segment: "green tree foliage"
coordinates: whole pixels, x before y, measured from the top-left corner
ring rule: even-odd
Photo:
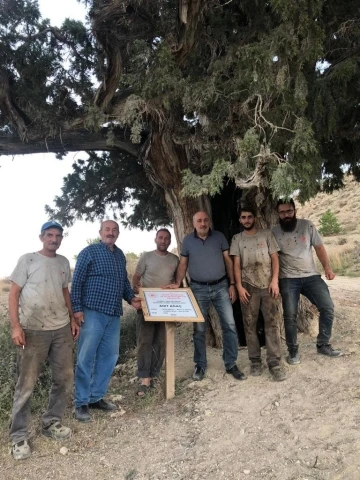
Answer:
[[[175,205],[180,203],[181,180],[183,196],[214,195],[222,191],[224,179],[232,178],[241,189],[259,189],[263,203],[269,194],[287,196],[298,190],[301,201],[317,192],[322,177],[326,190],[341,186],[345,167],[359,179],[359,126],[360,70],[359,53],[360,23],[357,3],[331,0],[232,0],[132,0],[87,0],[91,28],[67,19],[60,29],[54,29],[40,15],[35,0],[9,0],[1,3],[0,22],[1,66],[0,127],[7,136],[25,141],[30,149],[42,143],[54,150],[63,153],[72,149],[113,151],[113,155],[92,153],[88,160],[74,163],[74,173],[65,179],[63,193],[56,199],[54,213],[68,225],[80,216],[90,219],[103,214],[106,205],[120,210],[131,196],[140,207],[128,221],[146,227],[161,214],[165,220],[164,202],[169,206],[174,220]],[[106,137],[106,144],[95,143],[101,134]],[[123,179],[133,166],[132,178]],[[101,83],[97,89],[94,84],[95,77]],[[1,136],[0,145],[8,145]],[[186,217],[188,206],[181,210]],[[150,189],[149,179],[155,190]]]
[[[323,236],[335,235],[341,232],[341,227],[334,213],[329,209],[321,215],[320,222],[320,226],[319,230],[320,234],[325,235]]]

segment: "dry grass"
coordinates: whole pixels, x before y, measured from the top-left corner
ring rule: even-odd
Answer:
[[[331,210],[336,216],[341,228],[341,233],[338,235],[328,236],[323,238],[330,260],[331,265],[335,273],[339,275],[356,276],[360,276],[360,225],[358,221],[360,210],[360,183],[356,182],[351,176],[345,178],[345,187],[331,194],[320,193],[315,197],[303,205],[297,205],[297,214],[298,218],[306,218],[312,221],[318,229],[320,226],[320,218],[327,210]]]

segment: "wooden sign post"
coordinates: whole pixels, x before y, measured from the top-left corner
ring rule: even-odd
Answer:
[[[205,322],[195,298],[190,288],[171,289],[151,288],[140,288],[141,303],[145,321],[158,321],[165,322],[166,335],[165,346],[166,351],[165,358],[165,370],[166,376],[165,395],[166,399],[172,399],[175,395],[175,323],[180,322]]]

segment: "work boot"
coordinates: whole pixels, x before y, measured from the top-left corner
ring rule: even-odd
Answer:
[[[29,445],[28,440],[23,440],[21,441],[13,444],[11,450],[14,460],[23,460],[29,458],[31,454],[31,450]]]
[[[235,379],[240,380],[245,380],[246,378],[245,374],[238,369],[237,365],[235,365],[229,369],[226,369],[226,373],[231,374]]]
[[[320,354],[325,355],[331,357],[338,357],[343,355],[343,352],[340,350],[334,350],[330,344],[327,345],[320,345],[322,346],[317,345],[317,352]]]
[[[250,373],[253,376],[260,376],[262,371],[262,366],[260,362],[253,362],[252,364],[251,362]]]
[[[89,422],[91,421],[91,417],[89,411],[88,405],[81,405],[83,406],[77,407],[75,409],[75,415],[74,413],[75,419],[76,419],[81,422]]]
[[[298,352],[289,352],[289,354],[286,359],[287,363],[290,365],[297,365],[301,363],[300,361],[300,357]]]
[[[89,408],[100,409],[98,410],[108,411],[112,411],[117,410],[117,406],[114,404],[110,402],[103,400],[105,399],[101,399],[93,403],[89,403]]]
[[[196,364],[193,375],[192,376],[193,380],[198,381],[204,380],[203,379],[205,374],[205,370],[201,367],[197,365]]]
[[[274,381],[280,382],[285,380],[286,379],[286,375],[284,371],[282,370],[280,366],[275,366],[270,368],[269,369],[270,373]]]

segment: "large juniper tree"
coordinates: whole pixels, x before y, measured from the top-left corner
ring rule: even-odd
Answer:
[[[112,152],[99,155],[92,153],[89,160],[77,162],[74,173],[66,179],[62,195],[57,198],[55,211],[69,224],[78,216],[100,214],[106,201],[121,208],[129,193],[138,194],[139,213],[146,204],[148,214],[134,216],[133,221],[144,225],[166,217],[161,201],[165,200],[179,240],[190,227],[190,218],[194,210],[209,205],[208,196],[221,192],[224,179],[232,179],[253,197],[269,223],[269,195],[288,194],[297,189],[302,200],[316,193],[320,178],[326,174],[326,187],[341,186],[344,164],[359,177],[359,11],[356,3],[318,0],[227,1],[217,0],[111,0],[88,0],[90,28],[67,19],[59,30],[40,17],[36,0],[2,0],[0,16],[0,122],[1,128],[0,153],[9,154],[54,151],[60,154],[76,150]],[[157,192],[156,207],[149,207],[152,192]],[[101,84],[95,88],[95,77]]]
[[[195,210],[211,207],[209,197],[214,196],[218,219],[234,205],[222,199],[232,183],[259,206],[260,220],[269,225],[272,221],[272,198],[298,191],[301,201],[316,193],[322,178],[326,190],[341,186],[345,166],[359,179],[360,20],[358,2],[338,2],[331,0],[83,0],[89,10],[89,26],[67,19],[59,30],[40,16],[36,0],[0,0],[0,155],[51,151],[62,155],[69,151],[90,151],[89,160],[77,160],[72,173],[65,180],[62,194],[56,198],[53,214],[69,225],[78,217],[92,218],[103,214],[106,203],[118,210],[132,194],[137,206],[134,215],[126,220],[140,227],[173,221],[178,242],[191,227],[191,217]]]

